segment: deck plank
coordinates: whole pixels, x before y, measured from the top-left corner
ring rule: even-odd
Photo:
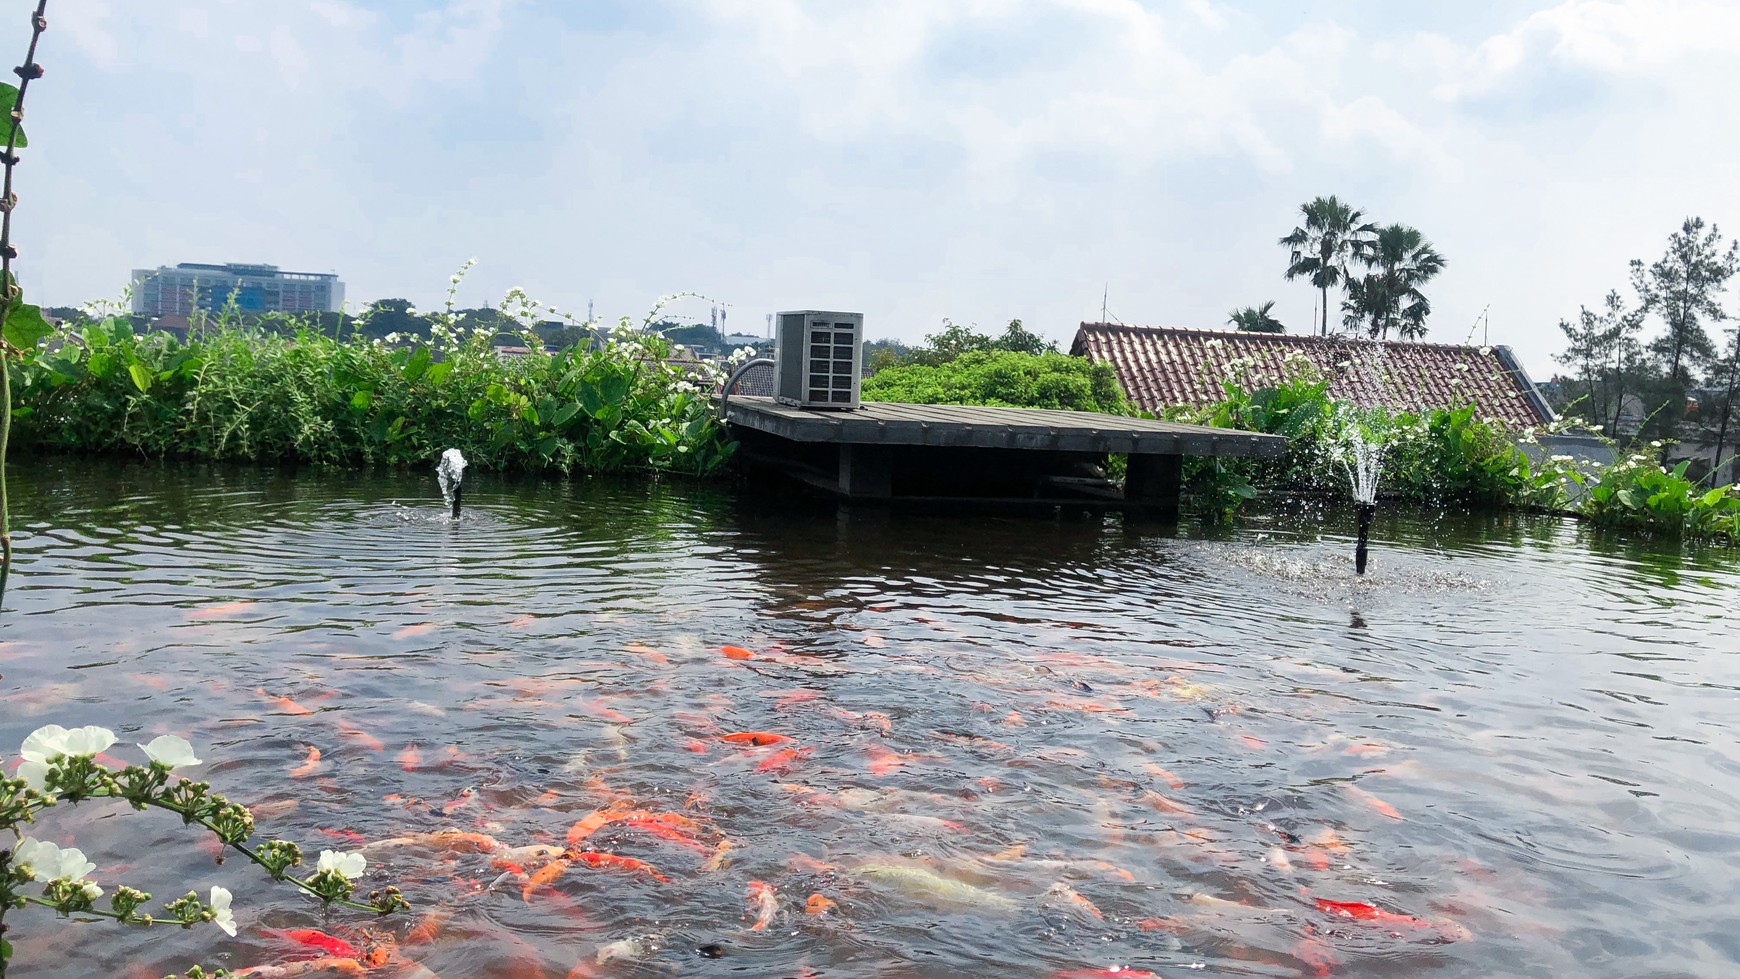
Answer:
[[[735,397],[728,402],[726,421],[795,441],[846,444],[950,446],[1076,452],[1274,458],[1286,453],[1283,437],[1193,425],[1096,413],[976,406],[918,405],[866,402],[858,411],[833,411],[796,408],[764,397]]]

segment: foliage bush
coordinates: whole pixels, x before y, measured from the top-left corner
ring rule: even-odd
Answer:
[[[1130,410],[1111,366],[1055,353],[1028,353],[1008,351],[969,351],[941,364],[904,364],[883,369],[863,382],[863,399],[920,404],[979,405],[1043,408],[1128,414]]]
[[[115,316],[63,330],[28,353],[14,376],[16,441],[28,449],[135,453],[143,456],[333,464],[429,465],[444,448],[459,447],[471,461],[488,469],[583,471],[660,470],[699,474],[719,468],[732,453],[705,395],[714,377],[702,364],[671,364],[665,338],[634,329],[626,319],[600,349],[577,346],[549,354],[528,330],[534,304],[513,293],[528,331],[517,339],[530,353],[515,357],[494,350],[494,328],[458,329],[452,308],[436,317],[428,341],[328,336],[304,325],[251,326],[224,319],[195,326],[186,341],[164,332],[136,333],[129,319]]]

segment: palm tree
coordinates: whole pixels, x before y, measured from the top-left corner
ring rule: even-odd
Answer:
[[[1348,295],[1343,304],[1344,325],[1352,329],[1365,329],[1374,339],[1386,339],[1392,328],[1404,340],[1420,339],[1426,332],[1425,321],[1432,308],[1420,287],[1444,269],[1445,260],[1418,230],[1401,224],[1382,227],[1361,255],[1368,272],[1360,278],[1347,281]]]
[[[1307,276],[1312,285],[1320,289],[1323,313],[1320,334],[1327,335],[1328,312],[1327,293],[1329,288],[1349,282],[1348,262],[1362,255],[1375,231],[1374,224],[1362,223],[1363,213],[1333,196],[1317,198],[1300,206],[1305,222],[1278,242],[1290,250],[1289,265],[1285,274],[1287,281]]]
[[[1272,317],[1271,311],[1276,302],[1270,300],[1257,307],[1246,307],[1234,310],[1230,313],[1228,322],[1238,330],[1244,332],[1275,333],[1285,333],[1285,327],[1281,322]]]

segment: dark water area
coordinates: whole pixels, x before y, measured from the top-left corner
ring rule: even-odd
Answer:
[[[9,757],[36,726],[98,724],[118,731],[117,757],[160,733],[186,735],[207,764],[191,773],[257,809],[260,832],[318,850],[365,848],[369,887],[397,882],[416,910],[381,920],[319,908],[236,857],[222,862],[174,817],[97,803],[51,810],[34,833],[86,849],[99,884],[134,883],[167,898],[220,883],[235,892],[238,939],[209,928],[127,931],[105,921],[60,922],[39,909],[10,913],[17,976],[159,975],[191,965],[283,965],[306,955],[271,929],[316,928],[357,941],[368,927],[402,943],[381,976],[754,976],[881,977],[1126,975],[1347,976],[1728,976],[1740,971],[1740,851],[1732,829],[1739,802],[1740,583],[1732,553],[1620,543],[1558,518],[1378,513],[1369,576],[1352,575],[1352,511],[1285,508],[1226,527],[1127,524],[1121,517],[882,514],[692,484],[466,479],[466,518],[450,524],[428,477],[22,460],[12,470],[19,565],[0,615],[0,747]],[[658,872],[574,863],[538,874],[578,822],[598,811],[673,814],[661,826],[610,821],[576,845],[645,862]],[[765,747],[722,740],[736,731],[792,738]]]

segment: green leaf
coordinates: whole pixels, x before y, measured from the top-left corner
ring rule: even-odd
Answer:
[[[453,361],[444,361],[430,365],[425,378],[433,385],[440,385],[443,380],[453,369]]]
[[[414,383],[426,373],[430,366],[431,357],[427,347],[419,347],[410,356],[402,372],[402,376],[407,383]]]
[[[53,329],[43,318],[39,307],[27,303],[17,302],[8,310],[4,326],[4,335],[5,341],[21,351],[32,351],[42,338],[52,333]]]
[[[0,83],[0,126],[10,127],[11,122],[10,114],[16,107],[19,95],[18,89],[10,84]],[[16,131],[15,146],[21,148],[29,145],[21,124]],[[8,129],[0,129],[0,133],[8,132]]]
[[[373,400],[373,395],[371,391],[365,390],[359,390],[355,392],[350,400],[350,405],[353,410],[360,412],[365,412],[372,406]]]
[[[528,421],[534,426],[540,425],[540,415],[535,407],[528,403],[522,407],[522,418]]]
[[[576,403],[569,403],[556,409],[550,416],[550,424],[554,427],[559,427],[565,424],[579,412],[581,406]]]
[[[1724,486],[1712,489],[1703,495],[1700,499],[1700,506],[1707,508],[1713,507],[1725,497],[1728,491],[1728,487]]]
[[[138,361],[128,364],[128,371],[134,384],[141,393],[148,393],[155,378],[151,371]]]

